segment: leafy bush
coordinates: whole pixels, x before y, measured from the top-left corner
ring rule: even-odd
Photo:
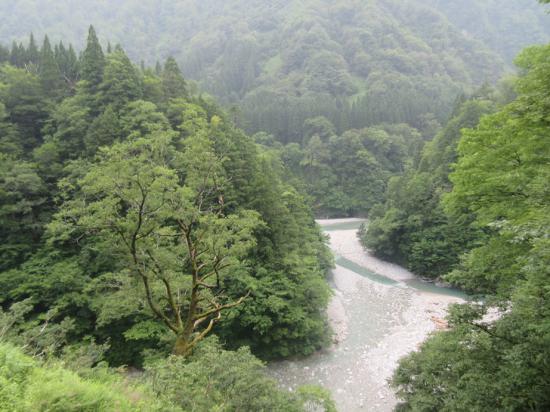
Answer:
[[[319,409],[329,412],[335,411],[334,406],[329,394],[321,388],[313,387],[302,388],[295,394],[278,389],[276,382],[265,374],[263,363],[253,356],[248,348],[242,348],[236,351],[227,351],[222,349],[213,337],[199,346],[193,355],[187,359],[175,356],[156,362],[148,367],[145,378],[152,386],[157,394],[163,395],[185,410],[195,412],[209,411],[224,412],[235,411],[298,412],[314,405]]]
[[[100,370],[85,379],[74,372],[66,370],[59,364],[55,363],[42,365],[13,346],[6,344],[0,344],[0,410],[7,412],[21,412],[26,411],[47,412],[89,412],[180,411],[160,398],[154,398],[146,388],[131,385],[107,370]]]

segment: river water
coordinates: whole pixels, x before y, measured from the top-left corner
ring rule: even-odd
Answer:
[[[335,333],[333,346],[304,359],[278,362],[269,365],[269,372],[277,378],[282,386],[292,390],[303,384],[320,385],[330,390],[339,410],[343,412],[366,411],[390,411],[398,403],[388,383],[399,359],[415,349],[441,324],[440,320],[445,317],[446,308],[450,303],[463,301],[464,296],[456,291],[423,282],[401,267],[375,258],[363,250],[357,237],[357,230],[363,221],[356,219],[318,221],[330,238],[330,246],[336,258],[336,266],[332,273],[331,284],[334,296],[326,313]]]

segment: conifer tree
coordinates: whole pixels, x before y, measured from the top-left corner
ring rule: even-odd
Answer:
[[[136,100],[141,98],[143,94],[143,88],[141,79],[136,69],[121,47],[116,45],[115,50],[107,57],[107,64],[104,71],[104,79],[100,86],[101,96],[101,104],[104,106],[111,104],[117,109],[119,109],[130,101]]]
[[[103,74],[105,66],[105,57],[101,46],[98,40],[94,27],[90,25],[86,48],[82,54],[80,70],[81,79],[87,82],[88,91],[94,95],[98,90],[98,87],[103,79]]]
[[[68,79],[74,83],[79,80],[79,61],[76,53],[72,45],[69,45],[67,52],[66,70],[62,71]]]
[[[79,77],[78,74],[78,59],[74,50],[70,44],[68,50],[64,45],[62,41],[55,47],[55,58],[63,79],[66,84],[72,89]]]
[[[20,67],[21,67],[22,61],[22,57],[20,52],[20,48],[17,42],[13,41],[10,54],[10,62],[13,66]]]
[[[173,57],[169,57],[166,62],[164,68],[162,75],[163,86],[166,99],[181,97],[188,97],[187,85],[182,75],[178,65],[176,61]]]
[[[39,64],[40,56],[40,54],[37,46],[35,41],[33,33],[31,33],[30,36],[29,45],[26,54],[26,59],[28,63],[33,63],[31,64],[37,65]]]
[[[27,66],[27,51],[23,43],[21,41],[18,46],[19,52],[18,50],[19,56],[19,66],[23,68]]]
[[[42,87],[44,94],[49,97],[54,98],[58,97],[62,90],[63,82],[60,71],[55,58],[48,36],[45,36],[43,45],[41,50],[39,74]]]
[[[9,49],[5,48],[4,46],[0,45],[0,64],[5,62],[8,61],[9,61],[10,55]]]
[[[60,41],[58,45],[57,43],[54,48],[54,55],[57,63],[61,70],[62,63],[63,61],[66,57],[66,53],[67,51],[62,41]]]

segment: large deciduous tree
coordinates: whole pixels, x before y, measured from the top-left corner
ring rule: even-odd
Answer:
[[[224,279],[232,276],[232,271],[245,265],[245,256],[254,244],[253,231],[260,223],[257,213],[245,210],[225,215],[223,193],[225,181],[220,160],[214,153],[210,140],[203,133],[187,138],[184,152],[175,151],[170,143],[175,137],[172,132],[158,131],[152,134],[117,144],[103,151],[100,160],[79,183],[80,197],[65,204],[51,230],[59,236],[89,236],[94,238],[98,248],[109,251],[119,257],[121,265],[117,274],[108,274],[109,282],[115,282],[119,292],[112,295],[114,299],[131,296],[144,301],[150,310],[175,336],[174,353],[186,356],[213,328],[222,316],[222,312],[243,303],[246,297],[231,299],[223,294]]]

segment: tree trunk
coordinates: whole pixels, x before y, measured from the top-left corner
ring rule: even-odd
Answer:
[[[173,350],[174,355],[181,356],[185,357],[190,355],[192,351],[192,348],[188,339],[183,336],[178,336],[175,343]]]

